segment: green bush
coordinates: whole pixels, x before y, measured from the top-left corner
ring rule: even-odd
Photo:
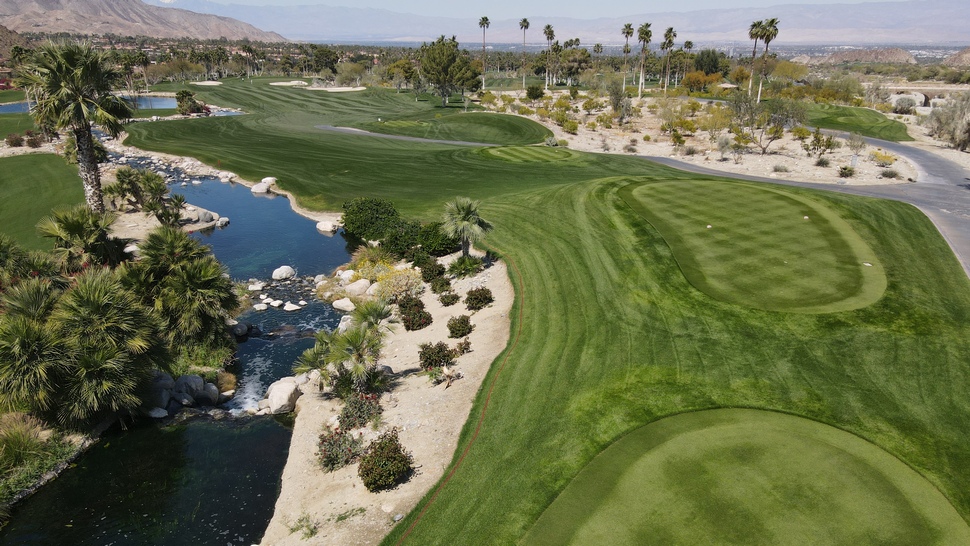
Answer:
[[[446,271],[445,267],[436,261],[432,261],[426,265],[421,267],[422,280],[425,282],[431,282],[438,278],[442,278]]]
[[[460,297],[456,293],[452,292],[446,292],[439,295],[439,300],[443,306],[447,307],[453,305],[459,301]]]
[[[461,256],[449,265],[447,272],[457,278],[461,278],[474,275],[482,269],[482,260],[472,256]]]
[[[43,141],[41,136],[32,134],[27,137],[25,141],[27,147],[34,149],[38,148],[42,145]]]
[[[849,178],[855,175],[855,169],[850,166],[840,166],[838,174],[842,178]]]
[[[881,171],[880,175],[882,178],[893,179],[899,179],[899,174],[896,170],[890,169],[886,169]]]
[[[461,338],[470,334],[474,328],[470,321],[470,317],[466,315],[459,315],[461,316],[450,318],[447,324],[450,338]]]
[[[451,285],[450,281],[446,278],[442,276],[436,278],[431,281],[431,291],[436,294],[439,294],[451,291]]]
[[[176,93],[177,109],[177,113],[183,115],[199,113],[203,112],[205,109],[204,105],[195,99],[195,94],[187,90],[183,90]]]
[[[444,342],[439,342],[434,344],[426,343],[419,345],[419,359],[421,368],[426,371],[436,368],[453,365],[455,354]]]
[[[419,222],[404,220],[403,219],[392,224],[381,238],[381,247],[385,249],[397,258],[403,258],[409,250],[415,248],[418,244],[421,227]]]
[[[23,464],[29,460],[40,455],[44,449],[44,442],[41,438],[43,427],[41,421],[29,415],[21,413],[11,413],[0,416],[0,475],[6,474],[10,470]]]
[[[410,331],[422,329],[432,323],[432,316],[424,309],[424,303],[419,299],[414,297],[406,296],[398,299],[398,304],[402,323],[406,330]]]
[[[354,435],[345,430],[336,429],[326,431],[320,435],[319,440],[318,458],[321,466],[326,472],[332,472],[353,462],[360,456],[362,443],[360,435]]]
[[[538,85],[529,85],[526,90],[526,98],[530,101],[534,102],[542,98],[545,94],[542,86]]]
[[[411,454],[404,449],[399,440],[397,428],[394,428],[382,434],[367,447],[361,457],[358,473],[368,491],[373,492],[391,488],[407,479],[412,472],[413,458]]]
[[[456,237],[451,237],[445,234],[442,230],[442,222],[433,222],[422,226],[418,238],[418,243],[425,252],[432,256],[443,256],[458,250],[461,241]]]
[[[344,228],[346,232],[366,240],[381,240],[389,230],[397,226],[400,221],[400,215],[391,202],[385,199],[376,198],[360,197],[344,203],[343,208],[344,212],[343,217]]]
[[[434,258],[422,248],[414,248],[405,256],[405,260],[410,262],[417,268],[423,268],[429,264],[435,262]]]
[[[350,396],[345,400],[345,404],[341,411],[339,419],[340,426],[346,430],[364,427],[382,413],[382,408],[377,394],[371,394],[359,393],[355,396]]]
[[[827,158],[821,157],[815,162],[815,166],[820,167],[826,167],[830,166],[830,162]]]
[[[476,311],[485,307],[494,301],[493,295],[490,289],[482,287],[470,290],[466,293],[465,304],[469,310]]]
[[[579,126],[578,122],[573,120],[566,120],[562,125],[564,132],[571,134],[577,134]]]

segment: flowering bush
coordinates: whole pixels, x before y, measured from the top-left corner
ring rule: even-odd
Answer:
[[[494,301],[493,295],[490,289],[484,287],[475,289],[469,290],[466,296],[465,301],[466,305],[469,310],[476,311],[485,307]]]
[[[338,428],[330,431],[326,431],[320,436],[318,453],[320,464],[325,471],[332,472],[355,461],[360,456],[362,443],[361,435],[355,436],[348,431]]]
[[[358,428],[362,428],[379,416],[382,412],[378,394],[371,394],[359,393],[355,396],[348,397],[345,401],[345,404],[340,414],[339,420],[340,424],[343,428],[348,430]]]
[[[394,428],[382,434],[367,447],[361,457],[358,473],[367,489],[372,492],[391,488],[405,480],[412,473],[413,458],[411,454],[404,449],[399,440],[397,428]]]

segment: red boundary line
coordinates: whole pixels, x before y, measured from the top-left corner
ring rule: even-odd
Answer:
[[[492,380],[477,424],[472,436],[466,445],[459,458],[449,471],[444,480],[439,483],[431,497],[418,514],[407,530],[395,544],[399,545],[403,543],[421,520],[428,509],[435,501],[439,493],[450,480],[461,465],[479,435],[496,384],[520,338],[522,327],[524,289],[520,271],[512,259],[505,257],[506,262],[512,266],[518,279],[520,287],[520,297],[518,313],[518,323],[514,338],[506,353],[505,357]]]

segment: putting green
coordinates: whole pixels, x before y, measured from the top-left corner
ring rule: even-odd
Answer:
[[[525,538],[525,544],[714,544],[970,544],[970,528],[940,492],[926,479],[884,450],[850,433],[804,418],[772,412],[746,409],[720,409],[676,415],[645,426],[615,442],[587,465],[544,512]]]
[[[666,240],[682,271],[692,285],[715,299],[771,311],[818,313],[852,310],[870,305],[881,297],[887,285],[885,273],[875,254],[853,228],[824,202],[781,189],[749,183],[703,180],[633,183],[619,192],[625,202],[654,226]]]
[[[515,163],[538,162],[555,162],[578,158],[581,154],[564,148],[540,147],[491,147],[478,150],[483,157],[490,159],[497,159]]]

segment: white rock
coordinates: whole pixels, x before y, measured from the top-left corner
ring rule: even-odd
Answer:
[[[316,230],[326,233],[331,233],[336,232],[340,225],[330,221],[321,221],[316,224]]]
[[[294,269],[287,265],[285,265],[278,268],[273,271],[272,276],[273,280],[283,280],[295,277],[296,273]]]
[[[269,299],[269,296],[265,294],[261,293],[259,296],[260,300],[264,300]]]
[[[273,301],[269,303],[269,305],[275,308],[282,306],[284,302],[281,300],[273,300]]]
[[[321,283],[326,281],[327,279],[326,275],[320,274],[315,276],[313,280],[314,282],[315,283],[319,285]]]
[[[260,291],[264,289],[265,287],[265,283],[263,282],[256,282],[248,285],[248,290],[251,291]]]
[[[380,284],[379,282],[375,282],[367,289],[366,294],[369,296],[376,296],[376,295],[380,289]]]
[[[267,399],[269,412],[274,414],[291,412],[295,407],[296,400],[302,395],[298,384],[292,381],[277,381],[271,385],[267,391]]]
[[[274,184],[277,182],[277,178],[273,177],[265,177],[261,180],[261,184],[262,183],[270,185]]]
[[[255,194],[264,194],[268,193],[270,188],[270,184],[262,183],[263,182],[256,184],[251,188],[251,192]]]
[[[202,181],[197,179],[194,179],[190,182],[194,185],[201,185],[202,183]]]
[[[339,272],[337,276],[338,276],[341,282],[347,283],[351,282],[352,279],[355,274],[355,270],[344,270],[346,271]]]
[[[352,312],[356,307],[353,303],[349,298],[343,298],[333,302],[333,306],[336,310],[348,312]]]
[[[136,255],[139,253],[139,247],[135,244],[129,244],[124,248],[124,252],[127,253],[131,254]]]
[[[284,311],[288,311],[288,312],[301,310],[302,308],[300,305],[294,304],[290,302],[286,302],[283,308]]]
[[[216,221],[216,226],[221,228],[226,226],[229,225],[229,221],[228,217],[221,217]]]
[[[351,315],[344,315],[341,319],[339,324],[337,328],[337,333],[344,333],[351,325],[353,320]]]
[[[366,293],[371,284],[369,280],[365,279],[361,279],[348,285],[345,290],[348,295],[353,296],[358,296],[362,295]]]
[[[298,305],[302,306],[306,306],[307,304],[308,303],[304,300],[300,300],[298,303]]]
[[[264,303],[258,303],[260,304],[255,304],[253,307],[254,310],[259,311],[264,311],[268,309],[268,305]]]

